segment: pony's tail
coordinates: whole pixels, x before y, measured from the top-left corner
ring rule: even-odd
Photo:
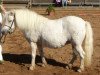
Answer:
[[[90,66],[91,64],[92,57],[93,51],[93,34],[92,30],[91,25],[90,23],[86,21],[86,32],[85,45],[85,61],[84,62],[86,67]]]

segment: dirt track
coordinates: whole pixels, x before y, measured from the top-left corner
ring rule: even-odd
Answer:
[[[16,31],[12,34],[7,36],[5,44],[3,46],[3,51],[4,63],[0,65],[0,75],[100,75],[100,43],[100,25],[100,9],[94,9],[96,8],[84,10],[85,9],[76,9],[78,8],[72,9],[60,9],[62,8],[56,9],[56,14],[53,16],[49,16],[45,15],[45,9],[38,8],[40,9],[33,8],[36,12],[46,17],[53,18],[51,19],[57,18],[64,17],[62,16],[69,15],[75,15],[81,17],[85,20],[89,21],[92,25],[93,30],[94,34],[94,50],[92,66],[89,68],[85,68],[85,71],[81,73],[75,72],[75,71],[79,65],[79,60],[75,62],[74,66],[76,66],[69,70],[65,69],[66,64],[68,64],[68,62],[71,58],[72,54],[71,50],[71,46],[70,45],[66,45],[66,46],[62,48],[56,49],[45,48],[44,53],[45,51],[45,56],[47,60],[48,64],[47,67],[41,67],[41,59],[39,55],[38,51],[37,49],[36,65],[36,69],[34,71],[30,71],[28,68],[31,62],[31,54],[30,56],[31,51],[30,46],[23,36],[23,35],[17,27]]]

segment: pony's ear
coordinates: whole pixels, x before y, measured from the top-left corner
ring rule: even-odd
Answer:
[[[3,12],[2,13],[3,17],[7,12],[7,11]]]
[[[3,12],[2,14],[3,20],[6,16],[6,15],[8,12],[3,13],[5,12]]]

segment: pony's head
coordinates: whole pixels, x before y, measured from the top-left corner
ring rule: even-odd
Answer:
[[[15,28],[15,15],[13,11],[9,11],[5,13],[3,19],[3,26],[1,30],[1,32],[3,35],[14,32]]]

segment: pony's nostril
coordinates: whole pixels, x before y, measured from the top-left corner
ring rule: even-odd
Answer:
[[[6,33],[3,31],[1,31],[1,34],[4,35]]]
[[[4,35],[8,32],[7,31],[2,29],[1,32],[2,35]]]

